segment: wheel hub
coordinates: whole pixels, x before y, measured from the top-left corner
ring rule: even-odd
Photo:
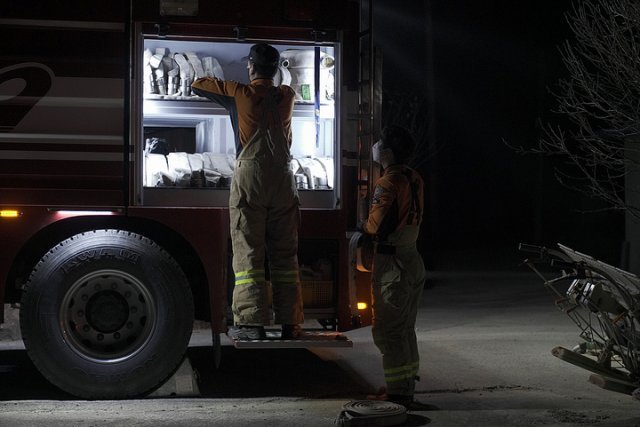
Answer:
[[[88,324],[98,331],[104,333],[112,333],[117,331],[122,328],[128,319],[129,305],[124,297],[120,294],[114,291],[103,291],[92,296],[88,302],[86,314]]]
[[[131,357],[141,348],[151,335],[155,306],[146,286],[133,276],[123,271],[111,270],[101,270],[82,277],[73,284],[65,295],[61,308],[61,318],[68,342],[75,351],[84,357],[95,361],[114,362]]]

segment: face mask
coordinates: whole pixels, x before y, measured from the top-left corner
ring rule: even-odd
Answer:
[[[380,154],[382,142],[382,140],[378,140],[372,147],[372,160],[377,163],[380,163]]]
[[[383,141],[379,139],[372,147],[372,159],[373,161],[382,165],[385,167],[388,165],[393,164],[394,160],[393,151],[389,148],[383,148]]]

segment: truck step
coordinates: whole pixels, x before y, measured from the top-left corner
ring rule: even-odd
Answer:
[[[352,347],[354,343],[344,335],[338,332],[316,331],[305,331],[305,339],[282,340],[280,330],[275,331],[266,330],[267,338],[262,340],[235,340],[230,338],[230,340],[237,349],[253,349],[276,348],[303,348],[326,347]]]

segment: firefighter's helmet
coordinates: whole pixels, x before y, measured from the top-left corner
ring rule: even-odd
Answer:
[[[388,148],[392,150],[396,162],[403,163],[410,159],[413,154],[415,147],[415,141],[410,132],[403,127],[396,125],[391,125],[384,128],[381,133],[382,149]]]

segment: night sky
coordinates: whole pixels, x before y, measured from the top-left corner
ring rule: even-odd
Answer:
[[[426,18],[429,8],[425,2],[402,0],[374,1],[376,41],[384,53],[383,91],[409,91],[433,96],[433,108],[430,114],[437,153],[419,167],[427,184],[426,222],[422,234],[422,247],[430,269],[518,269],[518,263],[524,256],[517,251],[518,242],[526,242],[551,246],[559,242],[617,265],[624,236],[624,217],[619,213],[584,213],[603,207],[600,203],[564,187],[554,178],[554,169],[562,163],[552,158],[518,154],[503,141],[515,146],[533,146],[541,134],[537,121],[559,120],[552,111],[556,103],[549,92],[566,73],[557,47],[571,36],[564,14],[571,6],[571,1],[517,1],[431,0],[432,33],[427,32]],[[432,70],[427,65],[429,35],[432,43]],[[430,71],[433,79],[433,90],[427,82]]]

